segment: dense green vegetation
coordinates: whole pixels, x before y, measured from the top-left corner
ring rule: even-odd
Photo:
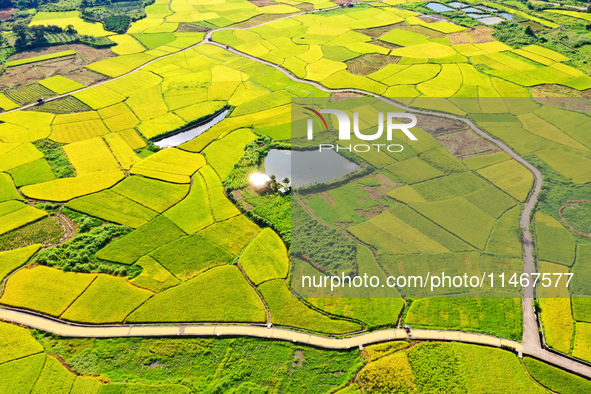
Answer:
[[[35,141],[35,145],[44,155],[51,168],[54,173],[56,178],[61,178],[74,176],[74,170],[62,148],[62,144],[53,141],[48,139],[44,139]]]
[[[54,267],[58,267],[64,271],[85,272],[100,272],[133,277],[139,273],[137,269],[127,267],[117,264],[105,262],[100,262],[95,259],[95,253],[109,243],[112,239],[122,236],[131,230],[127,227],[108,224],[97,228],[85,234],[81,234],[64,243],[43,251],[36,258],[36,263]]]

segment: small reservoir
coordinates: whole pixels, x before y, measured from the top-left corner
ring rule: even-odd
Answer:
[[[165,137],[161,139],[154,141],[154,145],[155,145],[161,148],[175,147],[193,139],[224,119],[227,115],[229,111],[225,110],[216,115],[208,121],[199,125],[193,126],[189,128]]]
[[[358,165],[348,160],[333,150],[324,150],[320,153],[318,150],[304,151],[298,151],[271,149],[264,161],[265,173],[270,176],[275,175],[277,180],[281,182],[286,177],[290,178],[293,187],[299,187],[309,185],[315,183],[322,183],[331,181],[362,168]]]

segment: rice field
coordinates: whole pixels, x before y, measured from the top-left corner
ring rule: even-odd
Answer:
[[[91,283],[97,275],[91,274],[81,274],[70,272],[65,272],[58,269],[42,266],[27,268],[18,271],[10,277],[6,284],[5,292],[0,299],[0,304],[38,311],[53,316],[60,316]]]
[[[150,253],[150,256],[159,263],[177,278],[183,281],[191,279],[200,273],[218,265],[224,265],[229,263],[236,257],[223,248],[211,242],[197,234],[193,234],[188,236],[180,238]],[[184,252],[181,254],[177,253],[180,249]]]
[[[125,318],[129,314],[153,295],[152,292],[142,289],[136,287],[127,282],[124,278],[105,275],[98,275],[90,285],[66,310],[60,317],[66,320],[92,324],[103,323],[117,323],[122,322]]]
[[[125,264],[132,264],[140,258],[146,255],[152,251],[171,242],[186,234],[164,216],[158,216],[153,220],[125,236],[110,243],[104,248],[99,251],[96,256],[100,259]]]
[[[281,238],[271,228],[266,228],[258,234],[256,238],[251,242],[247,246],[240,258],[240,264],[252,282],[257,285],[267,280],[284,278],[287,276],[289,268],[289,262],[287,250]]]
[[[128,316],[127,322],[177,322],[192,321],[219,322],[265,322],[265,310],[254,290],[247,283],[237,267],[230,265],[213,268],[186,282],[157,294]]]

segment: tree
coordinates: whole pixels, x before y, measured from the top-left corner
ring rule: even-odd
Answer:
[[[73,25],[72,24],[68,24],[65,30],[66,33],[71,34],[76,34],[77,32]]]
[[[273,191],[277,191],[277,185],[278,187],[276,177],[273,173],[270,177],[270,187]]]
[[[288,185],[290,184],[290,179],[287,177],[285,177],[282,181],[283,184],[287,186]]]

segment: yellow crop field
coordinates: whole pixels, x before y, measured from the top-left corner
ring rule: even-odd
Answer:
[[[513,160],[507,160],[484,168],[477,171],[480,175],[484,177],[501,189],[519,201],[524,202],[529,193],[533,180],[533,176],[527,169],[517,162]]]
[[[5,111],[14,109],[19,107],[19,105],[15,103],[11,100],[7,98],[5,94],[0,94],[0,108],[4,110]]]
[[[112,58],[104,59],[86,66],[89,69],[98,73],[111,77],[117,77],[125,74],[146,63],[155,58],[155,56],[152,56],[145,53],[137,53],[133,54],[125,55]]]
[[[154,294],[150,291],[133,286],[123,278],[106,275],[98,275],[88,288],[70,305],[60,317],[66,320],[87,323],[115,323],[122,322],[126,316]]]
[[[134,150],[140,149],[146,146],[145,142],[137,132],[133,129],[128,129],[117,132],[128,144]]]
[[[190,177],[193,174],[200,168],[206,164],[204,157],[199,154],[186,152],[175,148],[169,148],[158,152],[146,158],[134,166],[131,171],[133,174],[137,174],[178,183],[190,183]]]
[[[116,133],[112,133],[105,136],[104,139],[108,145],[112,153],[118,161],[120,166],[125,170],[129,170],[134,164],[140,161],[140,159],[129,145],[121,135]]]
[[[559,172],[576,183],[586,183],[591,181],[591,174],[588,169],[591,168],[591,160],[583,155],[564,151],[550,150],[541,150],[534,153],[539,157]]]
[[[183,119],[173,113],[167,113],[148,120],[143,121],[138,127],[139,132],[145,137],[149,139],[166,133],[172,131],[181,127],[187,123]]]
[[[25,186],[20,191],[27,197],[40,200],[57,201],[68,201],[76,197],[97,192],[109,188],[124,178],[124,174],[121,170],[114,172],[100,172],[69,178],[61,178],[33,185]]]
[[[406,47],[393,49],[391,52],[391,56],[411,57],[416,58],[439,58],[456,55],[454,54],[458,53],[451,47],[444,45],[436,43],[428,43],[424,44],[416,45]]]
[[[346,65],[340,62],[336,62],[328,59],[323,58],[315,62],[308,64],[306,67],[306,78],[315,81],[319,81],[323,80],[327,78],[331,75],[340,70],[346,69]]]
[[[44,157],[44,156],[32,143],[23,143],[21,144],[8,144],[6,152],[2,154],[0,148],[0,171],[5,171],[23,165]]]
[[[100,85],[89,89],[74,93],[73,96],[81,101],[86,104],[93,109],[99,109],[114,105],[125,100],[125,96],[123,96],[103,85]]]
[[[142,268],[142,273],[130,281],[138,287],[144,288],[156,292],[162,292],[168,288],[173,287],[181,283],[181,281],[173,275],[159,263],[150,256],[144,256],[138,260],[136,264]]]
[[[59,125],[71,123],[87,121],[92,120],[99,119],[99,114],[94,111],[86,111],[84,112],[80,112],[68,114],[57,114],[53,120],[52,125]]]
[[[240,259],[240,265],[254,284],[257,285],[267,280],[283,278],[287,276],[289,269],[289,260],[287,250],[281,238],[271,228],[267,228],[262,231],[257,236],[246,248]]]
[[[114,172],[120,170],[119,164],[113,155],[111,151],[102,138],[99,137],[77,142],[64,146],[63,149],[76,172],[78,176],[90,174],[96,172]]]
[[[47,215],[46,212],[25,204],[13,200],[1,203],[4,207],[9,203],[15,206],[12,208],[20,208],[0,216],[0,234],[3,234],[7,232],[18,228],[27,224],[35,221]]]
[[[7,280],[5,292],[0,299],[0,303],[11,306],[34,310],[54,316],[59,316],[87,287],[95,279],[96,275],[67,272],[44,266],[38,266],[19,270]]]
[[[58,94],[62,94],[66,93],[83,88],[85,86],[80,83],[72,80],[60,75],[57,75],[52,77],[39,81],[39,84],[46,87],[51,90]]]
[[[115,35],[110,37],[110,39],[118,44],[111,49],[116,55],[124,55],[137,53],[145,51],[146,49],[141,43],[132,36],[128,34],[121,35]]]
[[[162,83],[163,79],[159,76],[153,73],[140,70],[131,74],[127,75],[116,80],[112,81],[107,84],[108,88],[128,97],[135,93],[160,84]]]
[[[102,136],[109,133],[109,131],[103,122],[98,119],[84,121],[53,125],[50,137],[53,141],[64,143],[72,143]]]

